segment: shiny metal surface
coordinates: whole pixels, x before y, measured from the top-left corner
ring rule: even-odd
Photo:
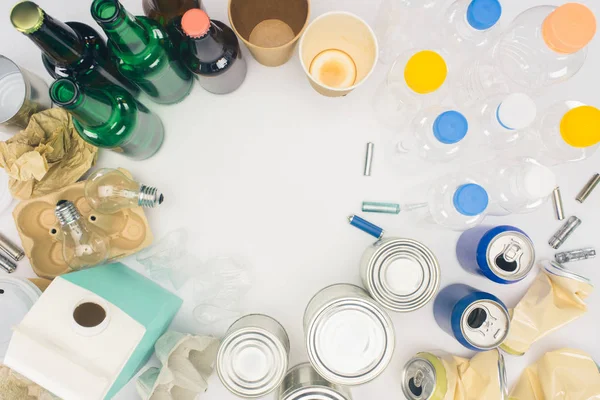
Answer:
[[[428,358],[437,358],[432,354],[424,353],[420,353],[407,362],[403,369],[402,376],[402,390],[407,400],[432,400],[438,386],[438,379],[435,367]]]
[[[589,196],[597,186],[600,182],[600,174],[596,173],[590,179],[582,189],[577,196],[576,199],[579,203],[583,203]]]
[[[552,196],[555,213],[557,220],[564,220],[565,217],[564,212],[563,203],[561,194],[560,189],[561,188],[557,187],[552,191]]]
[[[9,240],[0,233],[0,249],[10,256],[14,261],[19,261],[23,258],[25,254],[23,250]]]
[[[496,236],[489,244],[487,248],[486,256],[489,267],[496,276],[509,281],[518,281],[524,278],[531,270],[535,263],[535,248],[533,243],[529,237],[521,232],[513,231],[506,231]]]
[[[582,221],[578,218],[572,215],[551,238],[548,243],[552,248],[557,249],[562,245],[575,230],[577,228],[581,225]]]
[[[278,400],[353,400],[348,388],[329,382],[317,373],[310,363],[304,363],[295,366],[288,371],[279,389]]]
[[[1,269],[10,274],[11,273],[15,271],[17,267],[17,264],[15,263],[7,257],[6,257],[2,254],[0,254],[0,269]]]
[[[510,320],[510,316],[507,309],[503,305],[491,300],[484,299],[476,301],[470,304],[461,315],[460,322],[461,330],[464,337],[470,344],[481,350],[490,350],[498,347],[506,338],[509,332]]]
[[[564,252],[556,253],[555,255],[555,259],[558,263],[562,263],[571,262],[589,259],[591,258],[595,258],[596,254],[596,250],[592,247],[587,248],[572,250]]]
[[[372,164],[373,157],[374,153],[374,144],[371,142],[367,143],[364,170],[364,176],[371,176]]]

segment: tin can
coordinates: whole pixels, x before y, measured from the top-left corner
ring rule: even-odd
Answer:
[[[482,275],[497,283],[508,284],[519,282],[527,276],[535,264],[535,249],[532,241],[523,231],[515,227],[506,225],[494,227],[477,227],[464,232],[459,239],[457,245],[457,257],[459,262],[467,271]]]
[[[447,364],[445,364],[443,359],[451,358],[450,354],[438,352],[423,352],[418,354],[407,362],[403,368],[402,377],[402,389],[407,400],[443,400],[448,392],[448,377]]]
[[[319,375],[333,383],[347,386],[364,384],[374,379],[383,372],[391,360],[395,346],[395,334],[392,322],[384,309],[370,297],[366,291],[357,286],[349,284],[337,284],[325,288],[316,294],[309,303],[304,314],[304,327],[307,350],[310,362]]]
[[[257,314],[250,314],[239,319],[231,325],[220,345],[217,356],[217,372],[221,381],[227,389],[239,397],[248,398],[262,397],[278,388],[285,376],[288,366],[290,344],[288,336],[284,328],[274,319],[265,315]]]
[[[441,290],[434,302],[434,314],[436,321],[441,328],[454,337],[464,346],[470,350],[481,351],[491,350],[500,346],[508,334],[510,325],[510,317],[507,308],[502,301],[492,294],[480,291],[463,284],[453,284]]]
[[[389,310],[399,312],[409,312],[414,311],[422,307],[430,301],[438,291],[440,283],[440,269],[438,261],[432,251],[420,242],[411,239],[395,238],[389,238],[377,242],[367,248],[362,257],[360,268],[360,274],[363,284],[373,299]]]
[[[279,400],[313,400],[317,399],[332,400],[352,400],[350,392],[346,387],[334,384],[321,377],[315,370],[310,363],[304,363],[296,366],[289,370],[284,379],[279,391]]]

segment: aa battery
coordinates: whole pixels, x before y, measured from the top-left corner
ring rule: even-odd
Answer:
[[[600,174],[596,173],[592,177],[586,184],[582,190],[579,193],[576,198],[576,199],[579,203],[583,203],[589,196],[596,187],[600,182]]]
[[[372,142],[368,142],[370,143],[367,143],[365,159],[364,172],[364,176],[371,176],[372,164],[373,157],[374,151],[374,145]]]
[[[518,282],[525,278],[532,269],[535,262],[535,250],[532,240],[521,230],[512,226],[505,225],[495,227],[481,226],[465,231],[458,240],[456,253],[460,265],[469,272],[482,275],[497,283],[504,284],[509,284]]]
[[[561,194],[560,189],[561,188],[557,187],[552,192],[553,203],[557,220],[562,220],[565,218],[564,213],[563,203]]]
[[[596,250],[593,248],[584,248],[582,249],[572,250],[555,254],[555,260],[560,263],[563,263],[584,260],[596,257]]]
[[[548,243],[552,248],[557,249],[562,245],[575,230],[577,228],[580,226],[582,221],[578,218],[572,215],[555,234],[551,238]]]
[[[15,263],[7,257],[2,254],[0,254],[0,269],[1,269],[10,274],[11,273],[15,271],[17,267],[17,264]]]
[[[24,256],[24,251],[1,234],[0,235],[0,249],[10,256],[14,261],[20,261]]]
[[[400,205],[395,203],[370,202],[362,202],[362,212],[380,213],[395,214],[400,214]]]
[[[384,230],[376,225],[371,223],[360,217],[355,215],[353,215],[348,217],[348,220],[351,225],[376,238],[379,239],[384,235]]]

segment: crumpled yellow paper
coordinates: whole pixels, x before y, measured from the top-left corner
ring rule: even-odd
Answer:
[[[543,268],[525,295],[511,313],[511,324],[509,333],[501,348],[511,354],[518,355],[524,354],[534,342],[574,320],[578,318],[587,312],[587,306],[584,300],[590,295],[593,287],[586,279],[566,270],[555,263],[548,263]],[[552,268],[560,273],[560,275],[551,272]]]
[[[492,350],[476,354],[471,360],[454,357],[457,363],[458,377],[454,400],[502,400],[506,397],[507,393],[504,371],[504,361],[501,354],[496,350]]]
[[[13,371],[9,368],[3,365],[0,365],[0,400],[60,400],[60,399],[28,379]]]
[[[511,391],[509,398],[514,400],[600,400],[600,374],[598,367],[589,355],[579,350],[571,349],[561,349],[554,351],[548,352],[535,363],[525,370]]]
[[[33,115],[26,129],[20,132],[5,142],[0,142],[0,165],[10,177],[9,188],[13,196],[18,199],[23,200],[41,196],[50,193],[75,182],[88,170],[94,165],[97,159],[98,148],[82,140],[74,127],[71,115],[63,109],[53,108]]]

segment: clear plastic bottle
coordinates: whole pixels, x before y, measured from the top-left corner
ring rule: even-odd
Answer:
[[[465,175],[455,174],[443,178],[432,185],[430,191],[428,199],[428,206],[429,212],[434,222],[444,227],[454,230],[461,231],[469,229],[480,224],[485,217],[489,202],[489,196],[481,181],[473,179]]]
[[[393,129],[398,129],[407,125],[418,111],[426,106],[436,104],[443,98],[448,86],[446,82],[449,70],[445,54],[436,50],[418,50],[414,49],[406,52],[396,59],[385,80],[375,94],[374,109],[379,120],[385,125]]]
[[[451,4],[444,14],[438,32],[444,50],[453,55],[453,65],[461,64],[469,59],[473,58],[492,45],[501,33],[498,22],[502,14],[502,6],[498,0],[458,0]]]
[[[467,141],[466,137],[470,130],[469,122],[463,113],[456,110],[437,106],[427,109],[417,115],[409,126],[409,129],[406,136],[396,143],[397,151],[401,153],[415,152],[422,159],[433,162],[441,162],[448,161],[458,156],[464,148]]]
[[[525,132],[535,121],[537,114],[537,107],[534,101],[528,95],[521,93],[514,93],[507,95],[498,95],[487,99],[476,107],[476,114],[480,128],[490,147],[497,149],[507,148],[522,140],[525,136]]]
[[[584,5],[577,3],[568,3],[561,6],[539,6],[529,9],[517,16],[508,29],[502,34],[497,43],[484,57],[461,71],[457,84],[455,100],[465,104],[472,104],[492,95],[514,91],[535,92],[546,87],[568,80],[580,70],[586,59],[588,43],[593,39],[596,31],[596,19],[591,10]]]
[[[517,158],[508,160],[504,159],[489,169],[486,185],[490,195],[490,199],[493,205],[488,212],[492,215],[506,215],[512,213],[527,213],[533,211],[546,202],[557,185],[556,176],[553,171],[531,158]]]
[[[583,160],[589,157],[597,150],[600,139],[600,112],[598,108],[575,101],[561,101],[551,106],[540,115],[533,129],[534,148],[531,153],[536,155],[536,159],[546,165],[552,165]]]
[[[375,24],[375,32],[379,42],[380,56],[380,60],[384,63],[392,63],[397,57],[408,49],[418,47],[425,44],[431,39],[427,27],[423,26],[424,21],[433,21],[441,11],[441,5],[445,0],[384,0],[379,7],[377,18]]]

